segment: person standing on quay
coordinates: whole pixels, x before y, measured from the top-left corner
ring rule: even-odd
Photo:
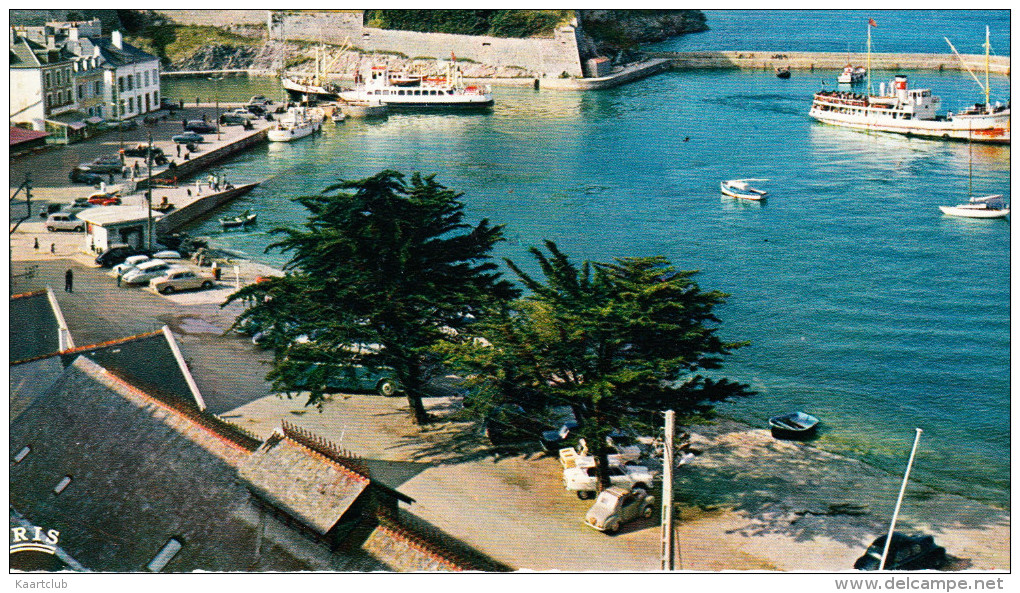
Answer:
[[[68,269],[65,274],[65,292],[73,293],[73,273],[71,269]]]

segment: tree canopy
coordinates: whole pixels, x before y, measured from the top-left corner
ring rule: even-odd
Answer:
[[[578,267],[550,241],[545,242],[546,253],[535,247],[531,251],[545,277],[541,282],[510,261],[506,261],[531,293],[476,328],[486,341],[461,344],[452,359],[471,376],[473,407],[483,412],[513,404],[531,410],[570,405],[593,454],[605,460],[605,436],[614,428],[656,429],[661,423],[660,411],[674,408],[681,423],[711,416],[714,404],[750,393],[743,384],[707,377],[701,372],[720,369],[723,357],[744,344],[719,338],[713,309],[728,296],[718,291],[702,291],[693,280],[694,271],[678,271],[665,257],[617,258],[611,263],[585,263]]]
[[[503,238],[501,225],[494,226],[484,219],[474,225],[465,222],[461,194],[438,184],[432,176],[413,175],[409,180],[397,171],[385,170],[368,178],[334,184],[319,195],[295,199],[311,213],[303,227],[273,229],[282,238],[268,247],[291,255],[283,276],[244,287],[226,301],[242,300],[248,306],[235,323],[261,329],[275,356],[268,378],[279,392],[309,391],[309,404],[320,404],[333,379],[351,375],[359,368],[393,370],[418,422],[428,419],[420,398],[435,368],[431,351],[437,343],[452,339],[490,308],[490,304],[516,297],[518,292],[501,275],[488,252]]]

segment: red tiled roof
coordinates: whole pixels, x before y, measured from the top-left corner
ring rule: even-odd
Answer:
[[[35,131],[12,126],[10,129],[10,142],[9,146],[14,146],[26,142],[34,140],[48,136],[49,134],[45,132]]]

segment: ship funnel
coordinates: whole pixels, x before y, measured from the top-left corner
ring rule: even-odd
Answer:
[[[896,95],[901,101],[905,101],[907,97],[907,76],[903,75],[895,75],[893,83],[893,87]]]

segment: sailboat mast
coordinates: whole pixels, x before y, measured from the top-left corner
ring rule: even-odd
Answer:
[[[869,20],[867,28],[868,33],[867,40],[867,84],[868,96],[872,95],[871,72],[871,25]]]
[[[973,190],[973,170],[972,147],[972,129],[971,122],[968,120],[968,156],[969,166],[968,199],[974,195]]]
[[[989,56],[990,50],[990,31],[988,26],[986,24],[986,37],[985,48],[986,52],[985,69],[985,83],[984,87],[985,93],[985,105],[986,111],[991,112],[990,103],[990,95],[989,78],[990,60]]]

